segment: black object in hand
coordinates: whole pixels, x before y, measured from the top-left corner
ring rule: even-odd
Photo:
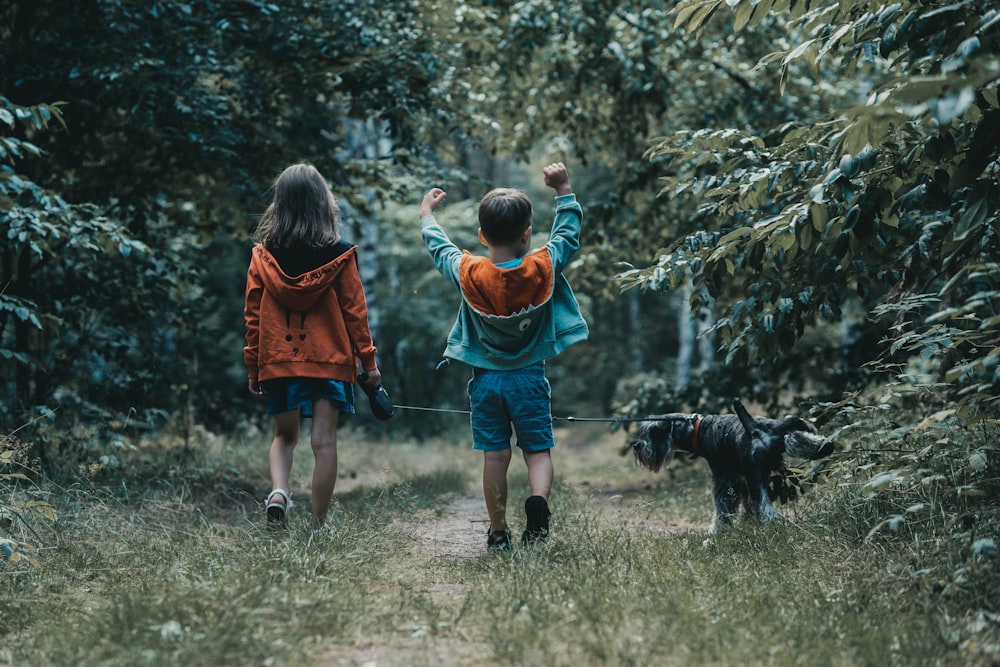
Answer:
[[[385,421],[391,418],[394,414],[394,407],[389,395],[383,386],[374,387],[367,380],[367,375],[363,373],[358,376],[358,384],[367,396],[371,410],[374,416],[381,421]]]

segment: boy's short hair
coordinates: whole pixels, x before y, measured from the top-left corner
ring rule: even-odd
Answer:
[[[478,217],[483,236],[491,245],[506,246],[515,244],[527,228],[532,225],[533,215],[530,198],[523,192],[512,188],[497,188],[487,193],[482,199],[478,208]]]

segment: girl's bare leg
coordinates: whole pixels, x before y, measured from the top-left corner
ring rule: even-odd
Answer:
[[[299,410],[290,411],[275,416],[275,434],[269,452],[269,461],[272,489],[282,489],[289,493],[289,478],[292,467],[294,450],[299,438],[300,426]],[[279,495],[274,497],[273,502],[284,502]]]
[[[311,444],[315,459],[312,481],[312,526],[317,529],[324,523],[332,500],[338,472],[337,445],[337,428],[340,412],[329,400],[321,399],[313,403],[313,419],[311,437]]]

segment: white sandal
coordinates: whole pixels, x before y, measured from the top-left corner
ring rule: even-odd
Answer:
[[[275,489],[270,492],[265,501],[267,520],[268,524],[278,526],[287,527],[287,515],[293,504],[290,495],[283,489]],[[274,496],[281,496],[285,503],[274,502]]]

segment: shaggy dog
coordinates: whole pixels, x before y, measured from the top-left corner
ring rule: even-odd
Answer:
[[[654,472],[670,464],[676,450],[705,458],[712,471],[715,512],[712,525],[713,532],[732,522],[742,504],[749,516],[765,521],[779,521],[782,515],[772,504],[768,488],[773,474],[784,470],[784,454],[813,460],[832,454],[833,447],[812,425],[800,418],[788,417],[780,420],[751,416],[738,398],[733,403],[734,415],[664,414],[645,422],[637,429],[637,437],[632,444],[632,450],[638,463]]]

